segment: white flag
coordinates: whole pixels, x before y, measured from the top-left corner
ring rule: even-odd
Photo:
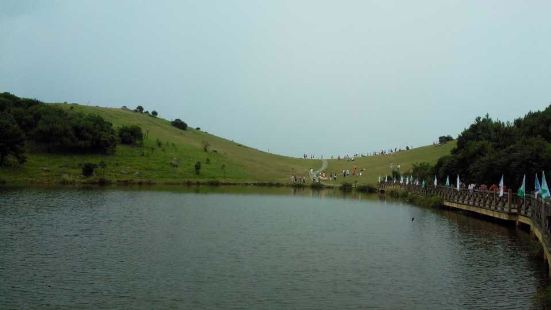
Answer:
[[[460,178],[458,174],[457,176],[456,187],[459,192],[460,189]]]
[[[499,197],[503,197],[504,191],[504,177],[502,174],[502,177],[499,183]]]
[[[435,175],[434,182],[434,186],[436,187],[438,183],[437,182],[437,178]]]

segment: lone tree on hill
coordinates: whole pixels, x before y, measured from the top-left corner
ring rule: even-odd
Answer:
[[[453,140],[453,137],[449,135],[445,135],[447,136],[440,136],[439,139],[439,144],[444,144],[448,142]]]
[[[176,119],[171,122],[172,126],[183,130],[187,130],[188,125],[183,121],[180,119]]]
[[[144,109],[143,106],[139,105],[138,105],[135,110],[135,112],[143,113]]]
[[[26,161],[26,157],[24,155],[24,135],[23,131],[19,128],[16,122],[12,116],[4,113],[0,113],[0,131],[3,135],[0,135],[0,166],[6,165],[6,160],[9,156],[13,156],[20,164],[24,163]]]
[[[157,111],[153,110],[151,113],[152,116],[157,117],[158,115]]]

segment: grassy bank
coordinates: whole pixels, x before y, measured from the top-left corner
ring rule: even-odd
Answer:
[[[246,184],[250,183],[267,184],[288,184],[292,175],[308,178],[309,169],[318,169],[322,164],[321,160],[295,158],[268,153],[225,139],[210,134],[204,131],[190,128],[183,130],[173,127],[168,120],[125,109],[96,107],[73,104],[54,104],[64,109],[85,113],[97,114],[113,124],[115,128],[125,125],[136,125],[142,128],[145,137],[142,146],[117,145],[115,153],[111,155],[93,154],[73,154],[45,153],[27,150],[27,163],[19,166],[0,167],[0,180],[8,184],[77,184],[81,183],[96,184],[102,183],[113,184],[178,184],[192,182],[206,183],[217,182],[224,184]],[[354,167],[366,169],[362,177],[339,177],[336,181],[325,184],[337,186],[345,181],[356,184],[374,184],[379,174],[389,173],[389,163],[401,163],[404,170],[409,168],[413,163],[422,161],[433,162],[439,157],[450,153],[452,143],[442,146],[428,146],[391,155],[360,158],[353,162],[329,160],[328,171],[337,171]],[[85,162],[100,165],[91,178],[82,177],[82,166]],[[201,162],[201,168],[198,175],[194,167],[197,162]]]
[[[443,202],[442,198],[436,196],[432,196],[426,197],[406,192],[408,191],[392,189],[385,192],[385,194],[393,198],[399,199],[407,202],[413,204],[424,207],[433,208],[438,208],[442,206]]]
[[[337,181],[327,181],[327,183],[337,183],[339,184],[343,182],[363,184],[376,184],[378,177],[391,174],[391,165],[395,166],[400,165],[399,171],[405,173],[409,171],[414,163],[418,163],[425,162],[433,164],[441,157],[450,154],[452,149],[456,146],[456,142],[452,141],[442,145],[433,145],[416,148],[391,154],[375,156],[362,157],[358,157],[353,161],[330,159],[329,158],[327,172],[336,172],[339,176]],[[348,170],[352,171],[355,167],[357,171],[363,170],[361,176],[348,176],[343,180],[341,174],[342,170]]]

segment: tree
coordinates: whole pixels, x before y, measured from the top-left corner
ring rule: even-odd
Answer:
[[[445,135],[447,136],[440,136],[439,139],[439,144],[444,144],[448,142],[453,140],[453,137],[449,135]]]
[[[187,130],[188,125],[183,121],[180,119],[176,119],[171,122],[172,126],[183,130]]]
[[[0,113],[0,133],[2,133],[0,136],[0,166],[5,165],[8,157],[12,156],[21,164],[25,162],[26,158],[24,154],[24,149],[25,139],[23,131],[19,128],[17,124],[11,115],[4,113]]]
[[[143,141],[143,133],[140,127],[135,125],[131,125],[133,126],[122,126],[122,127],[118,129],[118,135],[121,143],[124,144],[132,145],[141,144]]]
[[[157,117],[158,115],[157,111],[153,110],[151,113],[152,116]]]
[[[143,106],[139,105],[138,105],[135,110],[135,112],[143,113],[144,109]]]
[[[428,163],[426,162],[423,162],[419,163],[414,163],[412,166],[412,175],[419,179],[420,180],[430,181],[432,178],[434,174],[434,167]]]

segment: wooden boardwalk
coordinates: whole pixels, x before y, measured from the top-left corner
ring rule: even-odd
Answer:
[[[536,198],[532,195],[528,195],[524,198],[519,197],[510,190],[505,192],[501,198],[498,192],[482,191],[463,189],[457,190],[456,188],[443,186],[425,186],[407,185],[391,182],[381,182],[378,187],[379,192],[383,193],[389,190],[405,191],[416,195],[428,197],[435,196],[441,198],[444,206],[474,213],[505,221],[512,222],[518,225],[524,225],[529,227],[531,234],[542,244],[550,275],[551,275],[551,237],[551,204],[549,200],[543,201],[540,197]]]

